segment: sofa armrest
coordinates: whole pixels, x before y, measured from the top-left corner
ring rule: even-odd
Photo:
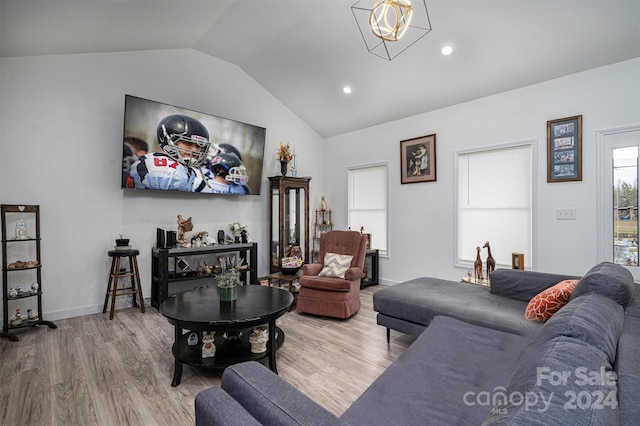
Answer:
[[[345,275],[345,279],[349,281],[353,281],[364,277],[364,273],[362,269],[360,268],[355,267],[351,267],[346,271]]]
[[[310,276],[317,276],[323,268],[323,265],[319,263],[311,263],[309,264],[303,264],[302,267],[303,275]]]
[[[239,403],[223,390],[219,387],[213,387],[202,391],[197,394],[195,400],[195,426],[223,425],[236,426],[236,425],[257,426],[262,425],[258,421],[245,410]]]
[[[221,385],[222,389],[232,397],[261,424],[272,425],[347,425],[345,423],[258,362],[250,361],[233,365],[226,368],[223,374]]]

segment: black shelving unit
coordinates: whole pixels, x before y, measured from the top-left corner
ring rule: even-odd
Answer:
[[[366,251],[366,258],[365,265],[367,270],[366,273],[366,277],[362,278],[360,287],[361,289],[370,286],[379,284],[379,253],[378,249],[370,249]]]
[[[211,278],[213,284],[215,274],[206,275],[200,274],[196,271],[197,263],[203,260],[208,256],[208,265],[217,263],[217,259],[213,259],[211,255],[219,256],[228,253],[239,252],[247,267],[241,270],[241,281],[245,284],[259,284],[257,273],[257,243],[236,243],[232,244],[223,244],[204,247],[160,249],[152,249],[152,256],[151,305],[157,309],[170,296],[181,291],[175,291],[172,287],[179,287],[178,283],[194,282],[194,286],[188,287],[182,287],[182,291],[190,290],[194,288],[196,281]],[[190,266],[186,269],[179,267],[180,259],[185,259]]]
[[[2,237],[2,265],[3,287],[3,330],[0,336],[15,341],[20,340],[11,330],[42,325],[46,325],[51,328],[58,328],[54,323],[43,319],[42,302],[42,290],[40,220],[40,209],[38,205],[15,205],[1,204]],[[22,318],[20,324],[11,324],[9,318],[10,310],[20,309],[19,302],[31,298],[37,298],[37,319]],[[10,289],[9,282],[13,275],[22,271],[27,271],[37,278],[38,287],[35,291],[30,286],[15,296],[10,295]],[[8,238],[7,226],[19,221],[30,222],[35,225],[35,236],[23,235]],[[22,259],[9,263],[9,257],[17,245],[30,245],[35,247],[35,259]]]

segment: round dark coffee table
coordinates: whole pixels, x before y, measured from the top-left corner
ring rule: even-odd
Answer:
[[[277,374],[275,353],[284,343],[284,332],[276,326],[276,320],[286,312],[293,301],[293,296],[286,290],[256,285],[245,285],[237,287],[237,299],[232,302],[220,301],[218,287],[200,288],[179,294],[164,301],[159,308],[160,313],[168,319],[175,329],[173,352],[175,363],[172,387],[180,384],[183,363],[207,368],[224,369],[229,365],[249,360],[261,361],[268,358],[269,368]],[[248,335],[252,328],[264,324],[268,324],[269,336],[266,353],[258,354],[251,353]],[[202,358],[202,331],[215,331],[216,356],[212,358]],[[190,334],[196,332],[199,344],[189,345],[188,339]]]

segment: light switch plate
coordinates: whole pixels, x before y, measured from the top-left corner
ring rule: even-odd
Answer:
[[[556,211],[556,219],[559,220],[576,220],[577,216],[577,209],[575,208],[557,208]]]

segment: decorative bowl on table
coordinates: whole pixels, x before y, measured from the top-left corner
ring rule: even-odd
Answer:
[[[280,272],[285,275],[295,275],[299,270],[302,265],[302,259],[297,256],[290,257],[285,257],[281,259]]]
[[[294,268],[286,268],[281,266],[280,268],[280,272],[285,275],[295,275],[300,269],[300,267],[299,266]]]

